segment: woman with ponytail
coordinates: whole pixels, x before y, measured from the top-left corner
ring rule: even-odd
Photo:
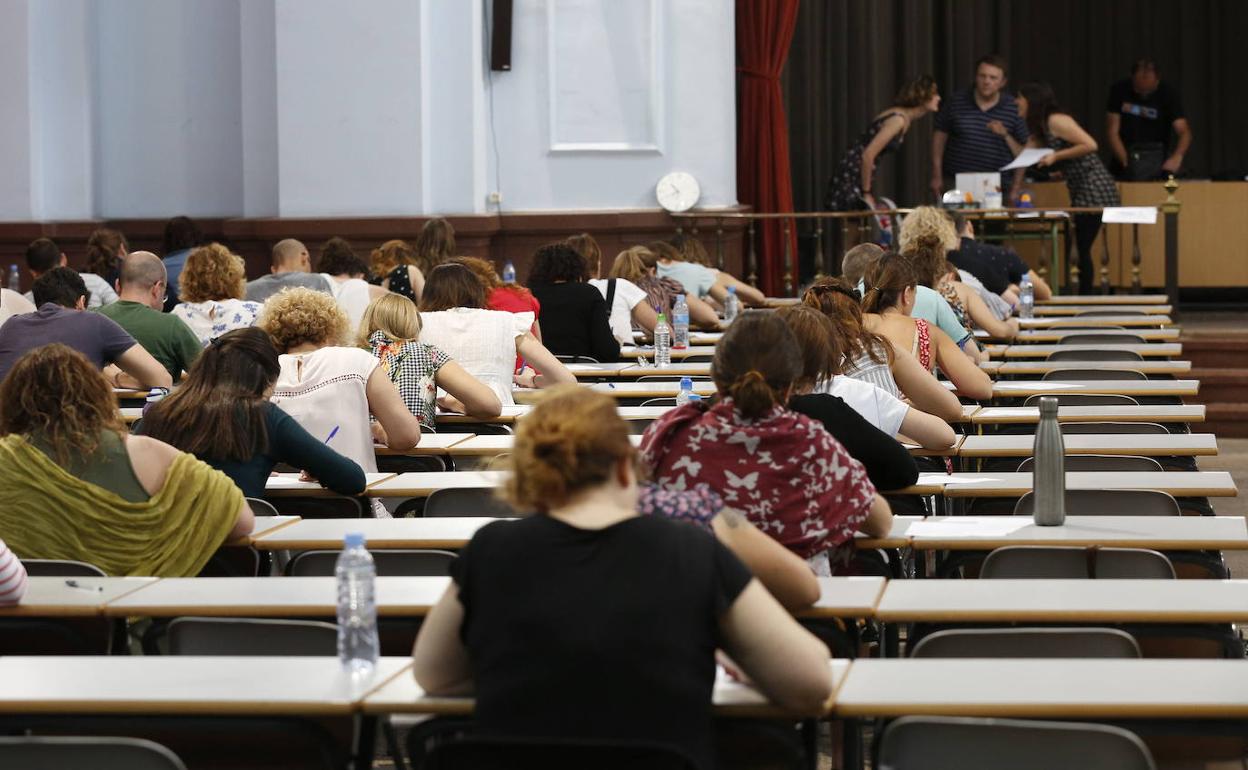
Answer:
[[[803,371],[803,354],[790,328],[772,311],[750,311],[739,317],[719,341],[711,368],[718,395],[712,406],[697,402],[672,410],[650,426],[642,440],[642,458],[661,487],[680,490],[705,486],[718,493],[727,505],[743,510],[749,520],[810,563],[819,574],[830,574],[827,552],[849,541],[857,530],[882,535],[891,528],[891,513],[886,502],[879,498],[863,466],[817,421],[788,409],[786,405]]]
[[[865,292],[862,305],[868,330],[884,337],[903,350],[909,350],[923,367],[931,371],[938,367],[955,385],[960,395],[979,400],[992,398],[992,380],[958,346],[952,339],[939,328],[922,319],[910,317],[915,301],[917,281],[911,261],[895,252],[887,252],[868,268],[864,276]]]

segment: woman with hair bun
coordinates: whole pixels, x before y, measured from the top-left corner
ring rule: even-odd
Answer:
[[[791,329],[771,311],[749,311],[738,318],[719,341],[711,367],[718,398],[712,406],[697,402],[673,409],[650,426],[642,440],[642,459],[663,488],[682,490],[705,485],[722,496],[725,503],[744,512],[748,520],[811,563],[818,573],[831,574],[826,552],[848,542],[858,529],[871,534],[884,534],[892,527],[889,505],[877,495],[864,467],[818,422],[785,406],[803,372],[803,354]]]
[[[506,497],[517,507],[538,513],[516,521],[498,521],[479,530],[451,567],[453,583],[424,621],[414,649],[414,674],[421,687],[433,694],[476,692],[475,723],[483,734],[506,737],[643,741],[672,748],[701,770],[713,769],[711,701],[717,647],[731,656],[771,702],[796,714],[819,714],[831,692],[827,648],[794,620],[730,550],[700,529],[656,515],[638,515],[645,496],[638,484],[635,453],[612,398],[569,384],[554,389],[517,427]]]

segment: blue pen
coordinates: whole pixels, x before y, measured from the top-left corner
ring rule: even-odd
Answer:
[[[332,440],[339,431],[340,426],[335,426],[323,443],[328,444]]]

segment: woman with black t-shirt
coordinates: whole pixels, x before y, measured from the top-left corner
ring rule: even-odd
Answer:
[[[774,703],[798,714],[819,714],[831,692],[827,649],[788,614],[733,554],[706,532],[663,516],[638,515],[639,491],[629,433],[610,398],[570,384],[558,387],[518,424],[507,496],[518,509],[536,509],[539,514],[522,520],[497,522],[480,529],[452,567],[453,584],[427,617],[414,649],[414,673],[422,688],[433,694],[476,692],[475,722],[482,733],[506,737],[616,740],[664,744],[685,755],[699,768],[713,768],[711,701],[716,649],[724,650]]]
[[[579,356],[590,357],[600,362],[619,361],[620,344],[613,334],[609,322],[609,309],[603,296],[596,287],[588,283],[590,266],[577,251],[567,244],[559,243],[542,246],[535,253],[533,266],[528,277],[528,288],[541,305],[543,342],[549,350],[559,356]]]

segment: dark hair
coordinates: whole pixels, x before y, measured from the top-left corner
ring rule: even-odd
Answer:
[[[432,312],[451,309],[456,307],[481,308],[485,306],[485,287],[473,272],[463,264],[453,263],[444,263],[434,268],[426,277],[426,283],[420,299],[419,310],[423,312]]]
[[[334,236],[325,241],[321,248],[316,267],[317,272],[333,275],[367,275],[369,271],[366,263],[357,255],[349,242],[343,238]]]
[[[874,243],[866,242],[857,245],[846,251],[842,258],[841,270],[843,278],[851,285],[856,285],[862,278],[871,265],[877,261],[884,252],[883,248]]]
[[[977,59],[974,66],[974,72],[977,73],[980,66],[985,64],[1000,69],[1004,76],[1008,76],[1008,61],[1004,56],[996,52],[992,52],[984,55]]]
[[[1028,102],[1027,109],[1026,123],[1029,132],[1032,136],[1042,140],[1050,134],[1047,128],[1049,117],[1054,114],[1067,112],[1057,102],[1054,92],[1049,84],[1041,82],[1030,82],[1022,84],[1019,88],[1019,94]]]
[[[905,289],[916,286],[917,282],[911,261],[894,251],[887,251],[867,271],[864,276],[865,291],[862,303],[863,312],[878,313],[887,308],[896,307],[900,302]]]
[[[659,259],[666,259],[674,261],[686,261],[683,253],[669,242],[660,240],[655,240],[644,245]]]
[[[911,261],[915,281],[930,288],[934,288],[940,276],[944,275],[947,258],[947,252],[939,236],[933,233],[925,233],[917,239],[903,255]]]
[[[79,298],[91,296],[78,272],[68,267],[54,267],[41,275],[34,283],[32,289],[34,302],[37,307],[49,302],[68,308],[75,307]]]
[[[776,314],[792,331],[801,351],[801,372],[795,382],[804,386],[812,386],[817,383],[829,380],[840,371],[844,355],[835,345],[837,335],[829,318],[815,308],[804,305],[788,305],[777,310]]]
[[[443,217],[436,217],[426,222],[414,244],[416,266],[426,275],[447,259],[457,255],[454,227]]]
[[[881,336],[866,330],[862,316],[861,299],[856,289],[852,289],[844,278],[825,278],[817,280],[807,289],[802,298],[803,304],[821,311],[830,320],[833,337],[833,345],[847,361],[856,361],[865,355],[875,362],[891,364],[891,346]]]
[[[245,462],[256,455],[268,451],[269,441],[266,426],[266,413],[270,409],[265,391],[275,383],[280,372],[278,351],[269,335],[260,328],[250,327],[228,332],[210,343],[192,365],[185,381],[167,397],[155,405],[143,419],[142,429],[145,434],[204,459]]]
[[[711,258],[704,245],[696,236],[682,232],[672,237],[669,242],[681,255],[681,259],[684,261],[711,267]]]
[[[555,243],[542,246],[536,250],[528,276],[528,285],[562,282],[579,283],[589,279],[588,265],[584,257],[573,247],[565,243]]]
[[[100,276],[109,281],[115,279],[120,271],[121,259],[119,252],[123,249],[128,250],[128,245],[123,234],[116,230],[108,228],[97,228],[89,237],[86,244],[86,271]]]
[[[738,317],[718,342],[711,365],[711,375],[720,395],[733,399],[734,409],[747,419],[756,419],[763,416],[775,406],[784,404],[785,393],[802,374],[800,349],[797,341],[787,324],[772,311],[750,310]]]
[[[601,273],[601,267],[602,253],[601,248],[594,237],[587,232],[568,237],[564,242],[578,252],[586,262],[587,270],[595,276]]]
[[[1132,65],[1131,72],[1133,76],[1141,71],[1146,70],[1152,71],[1159,74],[1159,70],[1155,61],[1150,57],[1140,57],[1135,60]]]
[[[60,265],[61,251],[58,245],[49,238],[42,237],[30,242],[25,251],[25,260],[28,268],[34,272],[43,273]]]
[[[171,253],[203,245],[203,235],[197,224],[191,219],[185,216],[176,216],[167,221],[163,234],[162,256],[167,256]]]
[[[898,91],[893,100],[895,106],[910,108],[921,106],[929,101],[938,91],[936,80],[930,75],[925,74],[902,86]]]
[[[954,210],[946,210],[947,215],[951,218],[956,232],[960,239],[962,236],[968,220],[960,211]]]

